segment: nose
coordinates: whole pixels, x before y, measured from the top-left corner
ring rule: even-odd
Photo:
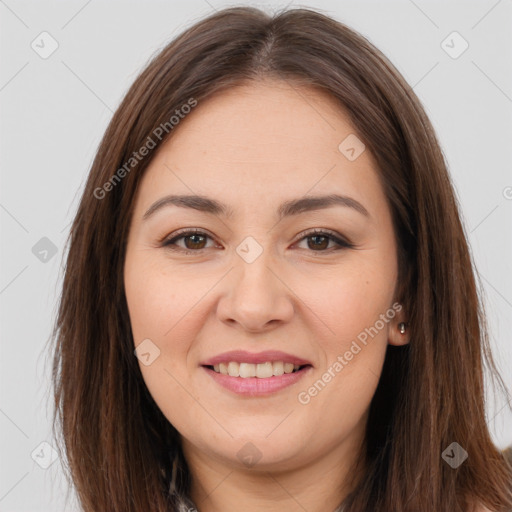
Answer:
[[[261,332],[288,322],[292,319],[294,312],[294,294],[287,285],[283,275],[279,275],[278,266],[271,264],[264,251],[254,262],[248,263],[241,258],[235,257],[235,266],[223,281],[223,293],[217,308],[217,315],[221,321],[230,324],[248,332]]]

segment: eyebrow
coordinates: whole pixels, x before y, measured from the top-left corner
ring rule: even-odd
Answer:
[[[312,211],[324,209],[335,206],[341,206],[351,208],[365,216],[370,217],[369,213],[363,205],[354,199],[350,197],[337,194],[322,196],[310,196],[283,202],[278,209],[279,220],[285,217],[296,215],[308,211]],[[233,211],[226,205],[214,199],[205,196],[195,195],[168,195],[158,200],[147,210],[143,216],[143,221],[152,216],[155,212],[165,207],[174,206],[196,210],[217,216],[222,216],[227,218],[232,217]]]

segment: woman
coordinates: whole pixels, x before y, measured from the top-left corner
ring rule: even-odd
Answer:
[[[483,368],[485,361],[498,379],[489,348],[469,252],[447,168],[431,125],[414,93],[390,62],[362,36],[326,16],[307,9],[289,10],[271,17],[252,7],[221,10],[185,31],[156,56],[136,80],[113,117],[96,156],[70,234],[66,271],[55,333],[55,397],[72,479],[84,510],[147,511],[318,510],[402,512],[504,511],[512,509],[512,470],[491,440],[485,420]]]

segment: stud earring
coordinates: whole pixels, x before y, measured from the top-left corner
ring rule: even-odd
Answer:
[[[404,334],[406,330],[406,324],[404,322],[400,322],[402,323],[399,323],[398,327],[401,334]]]

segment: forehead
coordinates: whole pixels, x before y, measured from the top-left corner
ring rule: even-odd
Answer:
[[[146,171],[140,186],[140,194],[155,199],[167,192],[197,193],[224,198],[228,204],[249,202],[254,199],[265,202],[314,193],[349,193],[358,197],[369,196],[374,201],[383,193],[379,183],[376,165],[370,152],[365,150],[355,159],[349,160],[339,147],[349,137],[357,137],[355,129],[342,107],[330,96],[313,88],[295,85],[287,82],[267,80],[239,86],[220,92],[201,102],[175,127],[171,137],[160,148]]]
[[[250,163],[268,162],[269,158],[285,161],[300,161],[301,156],[329,152],[338,153],[338,137],[355,131],[341,105],[325,93],[311,87],[297,86],[285,81],[267,80],[259,82],[253,82],[226,90],[216,94],[202,102],[181,122],[169,142],[169,147],[187,144],[192,137],[198,151],[209,150],[219,157],[236,158],[242,163],[250,159]],[[294,149],[295,153],[289,153],[288,149]]]

